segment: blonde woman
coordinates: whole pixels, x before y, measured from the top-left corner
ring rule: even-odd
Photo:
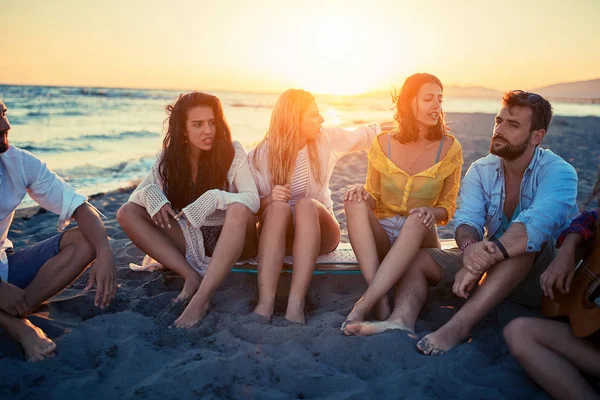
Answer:
[[[285,254],[292,254],[294,261],[292,279],[285,319],[295,323],[305,324],[304,306],[305,299],[318,255],[333,251],[340,241],[340,227],[333,214],[331,192],[328,186],[336,162],[347,153],[368,149],[372,140],[380,131],[379,126],[360,127],[354,132],[336,128],[322,128],[323,119],[313,96],[304,90],[290,89],[283,93],[277,101],[272,113],[269,129],[265,137],[250,154],[250,166],[255,179],[261,200],[260,213],[260,232],[258,256],[258,273],[259,301],[254,312],[268,318],[272,316],[277,285]]]
[[[399,307],[390,315],[387,293],[404,275],[420,248],[439,248],[440,244],[435,226],[447,224],[454,215],[463,161],[461,144],[451,135],[447,133],[442,112],[443,86],[437,77],[423,72],[408,77],[396,99],[396,130],[378,135],[371,147],[366,185],[352,189],[345,195],[345,209],[350,240],[364,276],[369,286],[365,294],[356,304],[342,327],[346,334],[372,334],[389,329],[403,329],[413,332],[415,320],[407,321]],[[349,323],[355,321],[362,321],[369,310],[375,307],[377,319],[388,320],[380,323]],[[397,295],[397,301],[403,300]]]

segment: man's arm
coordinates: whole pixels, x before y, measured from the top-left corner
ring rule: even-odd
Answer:
[[[478,242],[482,240],[482,238],[479,233],[477,229],[469,225],[464,224],[457,227],[455,231],[455,239],[458,247],[460,248],[464,245],[470,241]]]
[[[111,248],[108,242],[106,230],[96,211],[89,204],[85,203],[77,208],[73,216],[77,222],[82,233],[86,240],[96,250],[96,259],[93,265],[88,283],[85,289],[89,290],[95,281],[97,281],[97,290],[95,300],[95,305],[103,309],[111,302],[115,295],[116,291],[116,266]]]

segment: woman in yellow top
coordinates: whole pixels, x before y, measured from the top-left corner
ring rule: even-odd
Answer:
[[[442,110],[443,87],[438,78],[430,74],[421,73],[409,76],[396,98],[395,131],[381,134],[375,138],[370,150],[367,180],[365,187],[356,187],[345,195],[345,208],[349,237],[363,274],[369,286],[362,298],[358,301],[342,326],[346,334],[355,334],[349,322],[362,320],[367,312],[376,305],[376,318],[386,320],[400,329],[413,330],[401,324],[401,316],[391,314],[386,294],[407,270],[420,248],[425,247],[440,247],[435,224],[445,225],[454,216],[463,160],[461,146],[456,138],[447,133]]]

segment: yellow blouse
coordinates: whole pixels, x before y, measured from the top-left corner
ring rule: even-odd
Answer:
[[[452,218],[456,210],[456,201],[460,185],[461,169],[463,162],[461,145],[454,136],[446,134],[454,140],[451,146],[444,158],[431,167],[415,175],[409,175],[390,160],[379,144],[378,137],[374,138],[368,157],[368,170],[365,188],[377,202],[374,212],[378,219],[386,219],[396,215],[407,216],[411,209],[421,207],[441,207],[447,209],[448,219],[439,223],[444,226]]]

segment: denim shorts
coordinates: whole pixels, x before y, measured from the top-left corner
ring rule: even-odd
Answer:
[[[399,235],[402,227],[406,220],[406,218],[400,215],[396,215],[389,218],[379,220],[380,225],[382,226],[386,233],[388,237],[391,247]]]
[[[58,234],[25,249],[15,252],[7,251],[8,265],[8,282],[24,290],[33,280],[43,265],[49,260],[58,254],[60,250],[59,247],[60,242],[65,231]]]

